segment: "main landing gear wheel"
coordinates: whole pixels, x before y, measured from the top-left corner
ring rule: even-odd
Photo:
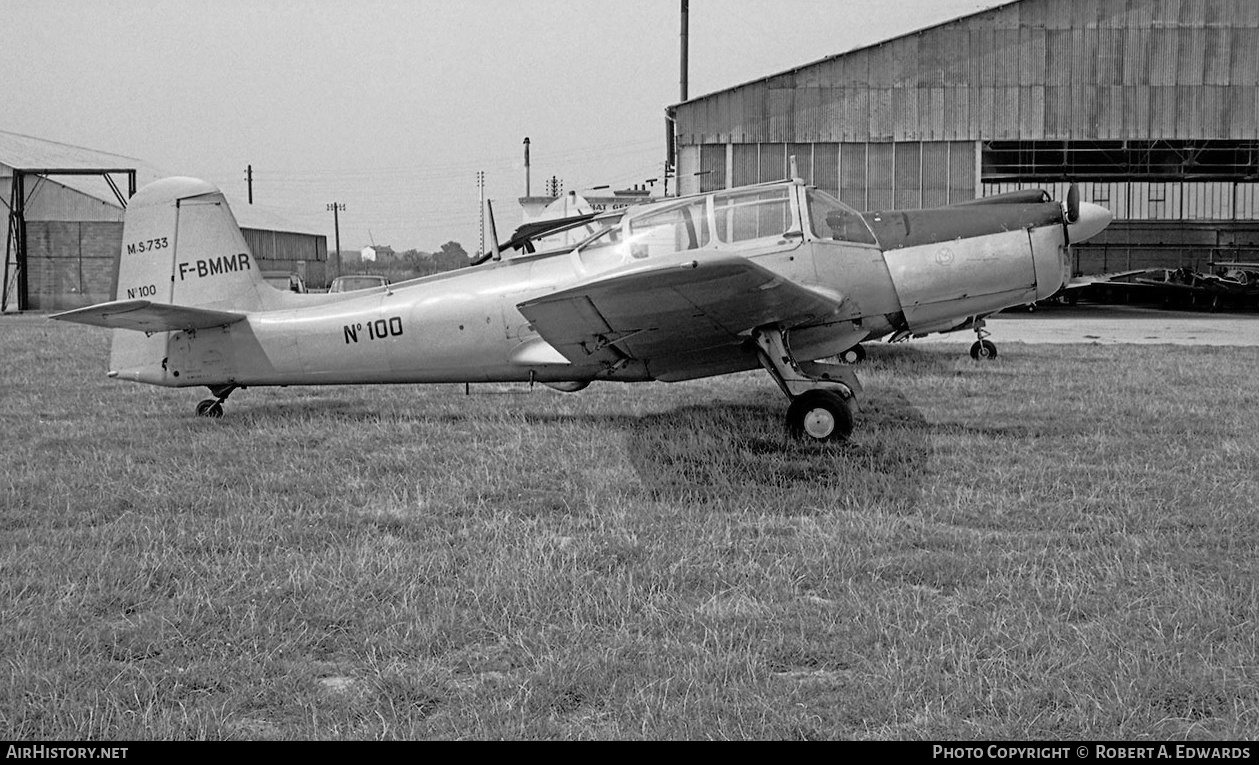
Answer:
[[[866,358],[866,352],[864,347],[858,344],[838,354],[838,359],[843,363],[853,365],[858,364]]]
[[[786,418],[789,432],[794,439],[810,439],[818,442],[839,441],[847,439],[854,429],[854,417],[849,405],[839,393],[824,389],[813,389],[805,392],[794,398],[789,406]]]
[[[758,344],[760,361],[790,401],[786,418],[788,432],[793,439],[820,442],[845,440],[854,429],[854,413],[859,408],[858,397],[861,387],[856,375],[847,365],[795,360],[787,344],[785,331],[776,325],[753,330],[753,339]]]
[[[997,349],[994,343],[986,339],[982,339],[975,342],[970,349],[970,354],[973,359],[978,360],[982,359],[987,360],[995,359],[998,354]]]
[[[207,399],[200,402],[196,408],[196,414],[202,417],[221,418],[223,415],[223,409],[221,403],[216,399]]]

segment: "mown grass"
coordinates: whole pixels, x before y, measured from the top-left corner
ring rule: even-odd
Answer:
[[[192,416],[201,392],[164,390],[106,380],[108,333],[31,317],[0,319],[0,461],[0,730],[13,739],[649,738],[654,739],[1237,739],[1259,732],[1259,520],[1256,515],[1259,416],[1256,349],[1004,345],[997,361],[971,362],[962,345],[875,346],[861,373],[867,394],[855,437],[846,446],[806,447],[787,442],[780,422],[786,401],[764,373],[673,385],[596,385],[577,395],[519,386],[425,386],[252,389],[234,394],[221,421]]]

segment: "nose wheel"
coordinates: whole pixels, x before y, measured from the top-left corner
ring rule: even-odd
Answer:
[[[996,358],[998,354],[995,344],[986,339],[982,339],[975,342],[970,349],[970,354],[973,359],[980,360],[990,360]]]
[[[985,338],[990,334],[983,328],[982,323],[977,323],[975,330],[978,340],[970,347],[970,354],[973,360],[988,360],[995,359],[998,354],[996,345],[991,341]]]

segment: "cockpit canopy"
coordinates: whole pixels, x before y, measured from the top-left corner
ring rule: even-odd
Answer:
[[[742,248],[762,242],[767,245],[808,238],[876,246],[876,239],[860,214],[831,195],[796,182],[782,183],[729,189],[649,205],[629,211],[623,218],[578,244],[577,251],[584,261],[611,259],[632,261],[692,250]]]

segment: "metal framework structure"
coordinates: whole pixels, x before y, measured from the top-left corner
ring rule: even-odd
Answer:
[[[983,143],[982,180],[1056,180],[1067,178],[1079,180],[1216,181],[1254,182],[1259,179],[1259,140],[1178,139],[1131,140],[1037,140],[987,141]]]
[[[86,169],[64,168],[13,168],[14,172],[8,204],[8,216],[3,279],[0,283],[0,313],[9,310],[9,294],[14,292],[18,310],[24,310],[28,304],[26,220],[26,177],[31,176],[39,178],[58,175],[101,176],[109,186],[123,209],[127,207],[127,200],[136,193],[136,170],[129,168],[100,168]],[[115,173],[127,176],[128,188],[125,197],[112,177]]]

